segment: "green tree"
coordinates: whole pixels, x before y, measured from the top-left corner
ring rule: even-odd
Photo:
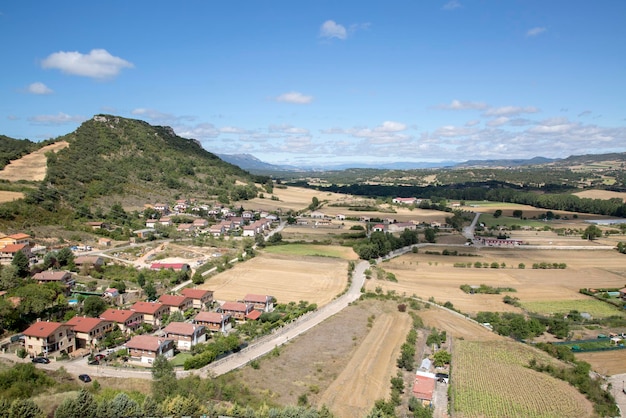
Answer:
[[[424,231],[424,238],[426,242],[431,243],[435,243],[436,241],[436,233],[434,229],[432,228],[426,228]]]
[[[445,365],[445,364],[449,364],[451,360],[451,355],[448,351],[444,350],[439,350],[434,354],[433,358],[434,362],[433,362],[436,367],[441,367]]]
[[[0,272],[0,289],[4,290],[8,290],[19,287],[21,283],[20,277],[17,272],[17,268],[11,264],[7,266],[3,266]]]
[[[132,399],[125,393],[121,392],[116,395],[111,401],[109,406],[112,418],[136,417],[141,416],[142,408]]]
[[[23,278],[30,276],[30,265],[29,260],[26,254],[22,251],[18,251],[14,256],[11,265],[16,268],[16,273],[18,277]]]
[[[502,210],[498,209],[494,211],[493,216],[495,218],[500,218],[498,217],[502,216],[502,212],[503,214]]]
[[[8,412],[8,418],[43,418],[46,416],[41,409],[30,399],[17,399],[12,402]]]
[[[582,235],[582,238],[588,240],[593,240],[602,236],[602,231],[598,226],[594,225],[589,225],[584,231]]]
[[[512,215],[517,218],[522,218],[523,214],[523,211],[518,209],[517,210],[513,210]]]
[[[83,308],[85,315],[95,318],[99,317],[107,308],[107,304],[101,297],[92,295],[93,296],[88,296],[85,300],[83,304]]]
[[[154,280],[150,279],[143,288],[144,291],[146,295],[146,298],[150,301],[156,300],[157,291],[153,281]]]
[[[176,392],[177,386],[177,380],[172,364],[163,356],[161,355],[156,357],[152,365],[152,395],[157,402],[161,402]]]

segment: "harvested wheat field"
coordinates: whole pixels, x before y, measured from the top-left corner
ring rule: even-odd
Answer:
[[[605,376],[626,373],[626,349],[616,350],[599,352],[577,353],[575,356],[577,360],[584,361],[591,364],[593,370]]]
[[[395,274],[397,282],[375,279],[376,275],[366,282],[366,288],[373,292],[377,286],[384,291],[393,290],[400,294],[413,295],[426,299],[433,297],[440,303],[450,301],[454,307],[464,313],[474,315],[480,311],[489,311],[500,312],[506,311],[521,312],[519,308],[501,302],[505,294],[519,298],[521,302],[543,302],[573,300],[592,300],[578,292],[582,288],[622,288],[626,277],[626,264],[619,253],[609,250],[586,251],[582,250],[554,250],[484,249],[480,250],[469,248],[465,251],[476,253],[478,257],[443,256],[423,254],[427,250],[442,251],[442,247],[422,248],[419,254],[407,254],[380,265],[385,271]],[[483,294],[467,294],[459,288],[465,284],[477,286],[483,284],[495,287],[513,287],[516,292],[491,295]],[[568,268],[553,270],[532,269],[533,264],[542,262],[553,263],[565,263]],[[500,268],[473,268],[474,262],[487,263],[490,267],[495,261]],[[460,268],[454,267],[454,263],[471,263],[472,267]],[[520,262],[526,265],[525,269],[519,269]],[[501,263],[505,263],[505,268],[501,268]]]
[[[240,300],[248,293],[272,295],[281,303],[307,301],[321,306],[327,304],[345,289],[347,285],[347,277],[348,261],[340,259],[325,257],[289,256],[274,254],[262,254],[244,263],[238,263],[232,268],[212,277],[199,287],[214,291],[214,299],[222,301],[229,301]]]
[[[605,190],[587,190],[579,192],[573,194],[581,198],[600,199],[606,200],[614,198],[618,198],[626,202],[626,193],[622,192],[617,192]]]
[[[314,196],[321,202],[327,201],[332,202],[351,200],[350,196],[343,194],[324,192],[311,189],[286,186],[285,188],[274,187],[273,192],[271,193],[262,192],[265,198],[255,198],[250,200],[237,202],[233,205],[236,207],[240,205],[260,210],[266,210],[270,211],[279,210],[285,211],[292,210],[296,211],[305,210],[312,202]],[[277,197],[278,201],[271,199],[271,195]]]
[[[418,313],[423,322],[425,327],[430,328],[435,328],[442,331],[446,331],[447,335],[456,339],[462,339],[470,341],[482,341],[503,340],[507,339],[499,335],[478,324],[459,315],[442,308],[433,306],[433,307],[422,309]]]
[[[49,152],[56,152],[68,146],[68,142],[61,141],[42,148],[17,160],[10,162],[0,173],[0,180],[15,181],[23,180],[28,181],[41,181],[45,178],[47,166],[47,160],[45,154]]]
[[[396,361],[400,354],[400,347],[411,327],[412,321],[409,315],[395,311],[382,314],[377,317],[370,332],[362,343],[358,347],[356,351],[341,373],[326,390],[320,399],[320,403],[328,406],[331,411],[339,417],[365,417],[373,405],[375,400],[385,398],[389,396],[389,383],[396,369]]]

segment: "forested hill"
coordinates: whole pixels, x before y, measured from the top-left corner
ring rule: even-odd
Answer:
[[[225,202],[231,199],[250,198],[256,195],[255,181],[264,181],[233,165],[223,161],[215,155],[203,149],[197,141],[177,136],[170,127],[152,126],[142,121],[107,115],[98,115],[83,123],[76,131],[56,139],[58,141],[67,141],[70,146],[54,154],[48,155],[48,169],[46,178],[38,190],[28,195],[26,202],[39,204],[47,208],[87,206],[110,206],[111,202],[118,202],[125,206],[140,206],[144,203],[166,202],[175,197],[215,198]]]

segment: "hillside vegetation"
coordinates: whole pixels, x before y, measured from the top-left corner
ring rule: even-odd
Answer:
[[[141,209],[145,203],[169,202],[173,199],[192,197],[199,199],[214,200],[222,203],[253,198],[258,193],[254,181],[267,182],[266,178],[256,177],[234,165],[225,162],[215,155],[205,150],[197,141],[177,136],[170,127],[152,126],[145,122],[108,115],[98,115],[82,124],[76,131],[55,139],[54,142],[67,141],[69,147],[47,155],[47,173],[43,182],[34,182],[27,185],[26,196],[23,202],[9,203],[0,208],[0,219],[7,221],[17,221],[36,218],[40,223],[56,223],[75,216],[82,217],[98,208],[107,209],[118,203],[127,209]],[[3,138],[0,142],[7,149],[15,149],[10,155],[15,158],[31,149],[27,142]]]

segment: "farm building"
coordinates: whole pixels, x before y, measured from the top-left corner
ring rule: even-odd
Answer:
[[[433,394],[435,389],[436,381],[436,375],[432,373],[426,372],[422,372],[418,371],[416,374],[412,390],[413,394],[417,399],[421,401],[423,406],[429,406],[432,404]]]
[[[171,269],[175,271],[190,271],[190,265],[185,263],[152,263],[150,267],[151,270]]]

